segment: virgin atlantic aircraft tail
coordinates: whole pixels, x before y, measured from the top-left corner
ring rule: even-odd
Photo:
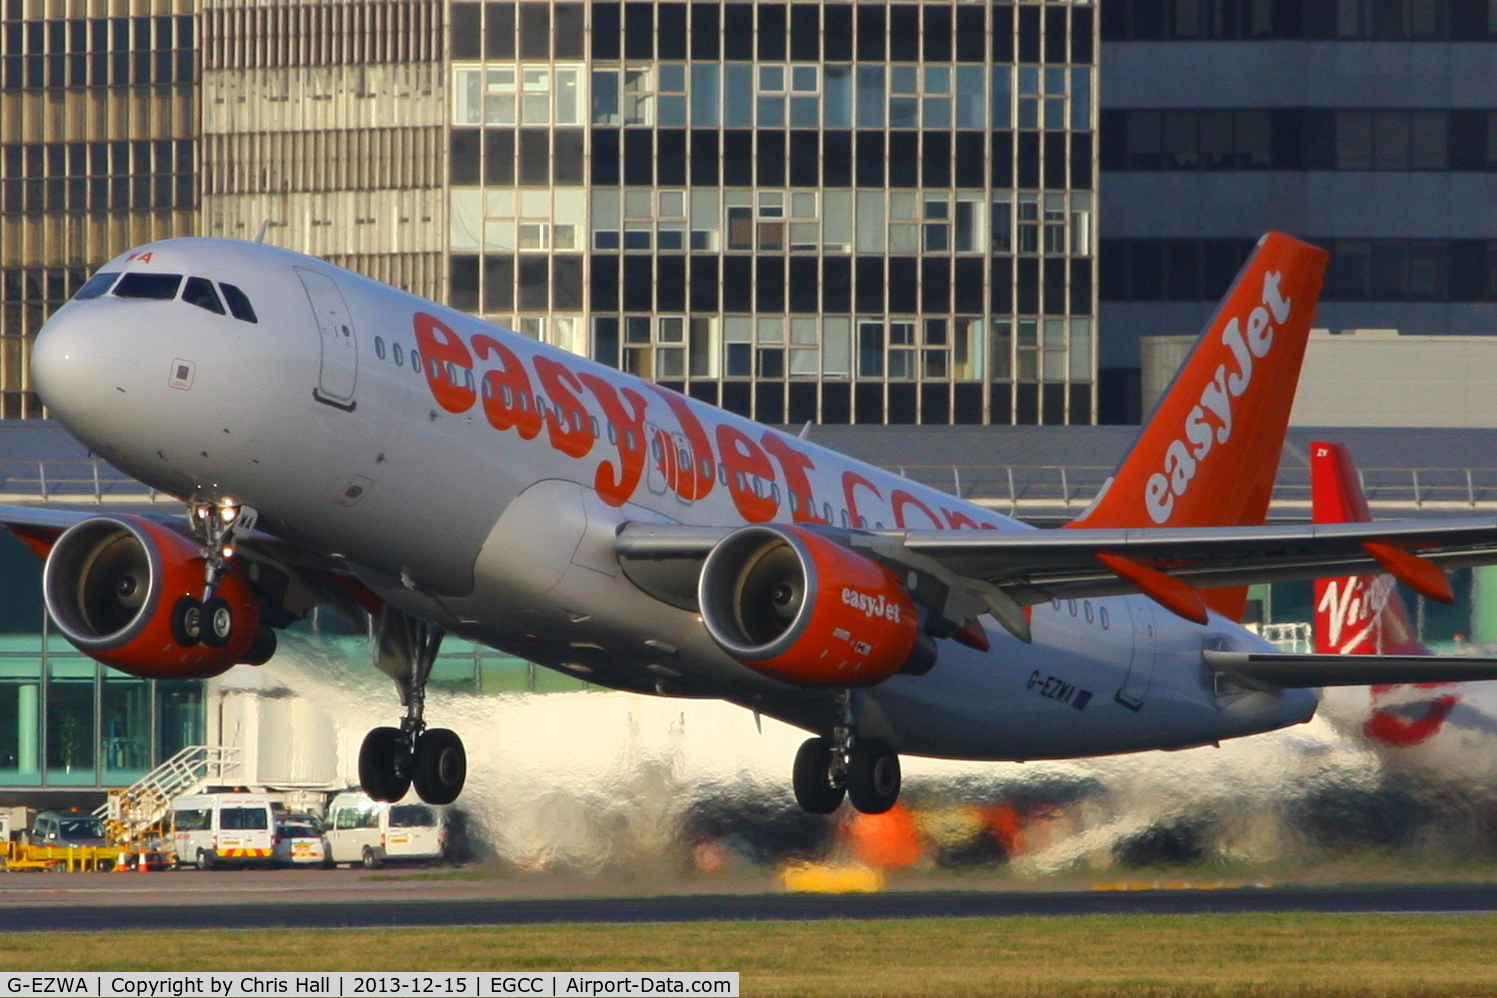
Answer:
[[[1340,654],[1432,654],[1419,640],[1406,605],[1389,574],[1315,580],[1314,587],[1314,639],[1316,652]],[[1315,524],[1368,522],[1372,520],[1358,474],[1346,446],[1334,443],[1315,442],[1310,445],[1311,462],[1312,520]]]
[[[1142,430],[1130,452],[1076,526],[1094,528],[1253,526],[1265,522],[1288,420],[1328,257],[1323,250],[1274,231],[1263,237]],[[1240,621],[1246,604],[1246,588],[1234,587],[1204,591],[1205,602],[1224,616]]]
[[[1425,655],[1433,654],[1419,639],[1406,604],[1389,574],[1318,579],[1314,583],[1314,644],[1316,653],[1359,655],[1390,654]],[[1400,684],[1377,684],[1370,686],[1371,709],[1360,727],[1368,739],[1399,749],[1424,743],[1438,733],[1461,700],[1454,683],[1426,683],[1407,686]],[[1343,444],[1315,442],[1310,445],[1311,464],[1312,522],[1319,524],[1372,521],[1360,479],[1347,448]]]

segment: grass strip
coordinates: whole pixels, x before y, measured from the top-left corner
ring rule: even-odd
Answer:
[[[289,971],[338,970],[737,970],[744,996],[840,998],[988,998],[1096,998],[1116,995],[1155,998],[1301,998],[1424,998],[1497,995],[1497,915],[1339,915],[1301,914],[1080,916],[801,922],[735,922],[621,925],[563,925],[434,929],[285,930],[17,933],[0,938],[0,967],[8,971],[116,970]]]

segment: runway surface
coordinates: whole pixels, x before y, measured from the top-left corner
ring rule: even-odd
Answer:
[[[769,893],[682,893],[664,896],[546,897],[513,896],[524,886],[492,879],[428,880],[373,879],[353,872],[268,871],[214,874],[184,873],[145,875],[13,875],[0,877],[0,932],[73,930],[301,927],[456,926],[533,924],[566,922],[621,923],[729,920],[805,920],[1146,913],[1171,914],[1311,911],[1357,913],[1497,913],[1497,884],[1331,888],[1294,887],[1162,890],[989,890],[897,891],[858,895],[816,895]],[[578,894],[587,885],[574,882],[568,891]]]

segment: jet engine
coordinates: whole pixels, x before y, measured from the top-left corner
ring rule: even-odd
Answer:
[[[45,563],[43,582],[44,602],[59,630],[78,650],[116,669],[142,678],[169,679],[204,678],[218,675],[237,663],[260,664],[274,651],[274,632],[260,626],[259,602],[245,580],[232,570],[223,572],[213,598],[205,604],[198,602],[205,583],[205,562],[198,544],[155,522],[132,516],[99,516],[74,524],[55,541]]]
[[[934,651],[932,642],[922,634],[914,603],[906,587],[888,567],[810,530],[798,526],[767,524],[744,527],[723,538],[707,556],[700,575],[698,593],[701,616],[711,638],[730,656],[753,669],[800,687],[870,687],[902,671],[921,672],[930,667]]]

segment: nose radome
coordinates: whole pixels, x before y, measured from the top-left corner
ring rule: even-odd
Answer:
[[[88,310],[67,306],[48,321],[38,334],[31,351],[31,371],[33,384],[52,415],[64,423],[87,423],[107,410],[112,400],[109,396],[123,380],[126,368],[137,359],[138,347],[133,329],[110,328],[110,324]]]

